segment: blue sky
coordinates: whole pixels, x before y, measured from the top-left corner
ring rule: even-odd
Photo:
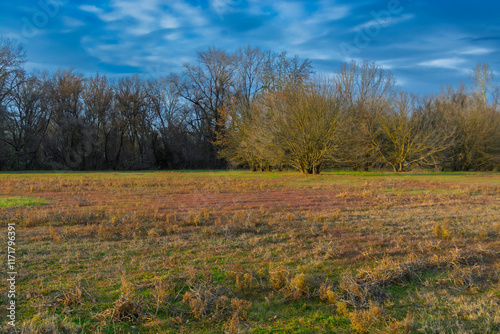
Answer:
[[[122,0],[23,0],[19,1],[1,1],[0,6],[0,35],[20,41],[28,52],[28,69],[45,69],[50,71],[71,67],[89,76],[97,72],[113,77],[139,73],[144,76],[159,76],[182,71],[182,64],[196,60],[196,52],[213,46],[229,50],[242,46],[250,45],[309,58],[317,72],[335,73],[343,61],[370,59],[392,71],[401,87],[412,92],[422,94],[439,92],[440,87],[448,83],[457,86],[461,80],[468,85],[471,70],[478,62],[488,62],[496,75],[495,81],[500,82],[500,1],[453,1],[399,0],[325,1],[219,0],[144,0],[140,1]]]

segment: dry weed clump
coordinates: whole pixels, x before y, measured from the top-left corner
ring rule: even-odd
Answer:
[[[282,290],[286,298],[295,299],[306,298],[310,298],[316,292],[317,288],[315,280],[313,276],[308,274],[301,273],[297,273],[294,277],[290,279],[286,287]]]
[[[457,287],[462,287],[466,290],[473,289],[477,289],[479,284],[484,278],[482,267],[478,265],[474,265],[466,267],[455,266],[454,270],[452,271],[449,279],[451,283]]]
[[[402,333],[407,334],[411,333],[414,328],[413,323],[413,319],[409,312],[403,320],[399,320],[393,319],[390,317],[387,318],[383,329],[383,333],[392,334],[400,334]]]
[[[246,291],[252,288],[255,279],[252,274],[248,273],[238,273],[235,275],[236,283],[236,284],[238,291]]]
[[[276,289],[274,290],[279,290],[285,287],[288,281],[288,272],[284,269],[277,269],[269,272],[269,282],[272,288]]]
[[[442,281],[449,282],[456,286],[462,286],[466,289],[476,288],[478,282],[483,279],[481,268],[477,263],[484,261],[485,254],[467,249],[461,249],[457,248],[449,253],[441,256],[434,256],[428,259],[411,255],[407,261],[399,262],[386,258],[379,262],[377,267],[369,270],[362,270],[356,276],[344,275],[341,280],[340,289],[343,294],[343,302],[352,306],[356,309],[368,309],[373,301],[380,302],[384,300],[384,293],[383,288],[393,284],[400,284],[414,277],[418,277],[423,271],[431,269],[453,269],[450,278]],[[489,254],[491,257],[495,254]]]
[[[210,284],[195,287],[191,287],[190,290],[185,293],[182,300],[185,304],[189,305],[191,312],[197,320],[209,317],[214,320],[222,318],[228,314],[230,303],[230,299],[227,297],[224,289],[215,286]]]
[[[241,321],[237,314],[235,314],[225,323],[224,327],[225,331],[223,332],[226,334],[238,334],[243,332],[240,329],[241,325]]]
[[[133,296],[135,292],[135,288],[133,284],[128,280],[124,272],[121,277],[121,289],[120,287],[121,297],[124,298],[128,298],[129,296]]]
[[[141,302],[135,300],[135,287],[127,278],[125,272],[121,275],[121,286],[120,290],[121,294],[120,298],[114,302],[112,307],[102,312],[96,316],[98,319],[105,320],[109,320],[113,323],[118,322],[130,322],[137,323],[141,322],[149,317],[145,311]]]
[[[68,306],[78,304],[83,304],[83,289],[81,286],[77,286],[72,290],[63,291],[58,295],[57,295],[55,299],[57,303],[58,303],[64,306]]]
[[[375,294],[379,296],[382,295],[381,287],[374,283],[368,284],[364,284],[357,281],[353,276],[346,275],[341,278],[340,288],[344,296],[343,301],[348,304],[356,308],[362,308],[366,307],[369,303],[371,299]]]
[[[156,304],[155,314],[157,314],[161,306],[165,304],[170,294],[174,287],[171,276],[164,277],[155,277],[153,280],[154,284],[154,288],[152,293]]]
[[[23,321],[17,330],[12,331],[12,326],[9,325],[4,327],[0,327],[0,331],[4,333],[48,334],[57,333],[82,333],[82,327],[66,317],[46,311],[43,313],[39,312],[37,313],[29,319]]]
[[[382,287],[390,284],[402,282],[404,281],[418,276],[421,271],[426,269],[429,265],[428,261],[421,257],[414,255],[410,255],[407,261],[401,262],[395,261],[388,257],[384,257],[378,264],[376,268],[369,270],[363,270],[356,275],[357,280],[362,283],[373,283]]]
[[[230,220],[230,225],[233,226],[238,227],[241,229],[248,229],[255,228],[256,224],[255,218],[254,218],[252,210],[241,210],[234,213]]]
[[[475,249],[467,248],[457,248],[459,247],[450,250],[448,254],[442,257],[438,265],[445,266],[456,266],[460,265],[469,266],[476,264],[483,264],[487,261],[497,260],[500,254],[498,251],[487,249],[482,249],[480,246]]]
[[[244,320],[246,320],[248,316],[248,313],[250,309],[252,304],[250,301],[234,298],[232,299],[231,300],[231,307],[233,311],[233,316],[236,315],[239,319]]]
[[[51,226],[53,225],[49,225],[49,234],[51,238],[52,238],[55,243],[61,243],[62,239],[62,236]]]
[[[99,319],[105,320],[109,320],[113,323],[118,322],[129,322],[138,323],[148,318],[148,315],[144,311],[144,309],[141,303],[134,301],[122,296],[117,300],[113,303],[113,307],[108,309],[101,313],[96,316]]]
[[[371,302],[366,309],[357,309],[349,313],[349,317],[352,326],[357,333],[362,334],[368,333],[369,329],[376,323],[382,320],[382,309],[375,303]]]
[[[129,228],[118,229],[117,227],[108,224],[102,223],[98,225],[97,233],[97,237],[101,240],[107,241],[111,240],[116,237],[117,234],[121,233],[122,237],[128,237]]]
[[[47,225],[45,224],[51,223],[50,214],[46,211],[38,211],[36,212],[28,212],[21,217],[20,218],[21,221],[24,221],[26,227],[33,227]]]
[[[449,224],[445,223],[442,223],[434,225],[433,230],[435,236],[439,239],[445,240],[449,240],[451,238],[452,234],[450,230],[449,229]]]
[[[340,301],[336,303],[336,310],[337,314],[343,317],[349,317],[350,312],[348,307],[347,303]]]
[[[249,301],[233,298],[231,301],[231,306],[233,313],[231,317],[224,326],[225,330],[225,333],[230,334],[235,334],[244,332],[241,329],[242,325],[242,321],[244,321],[247,319],[249,310],[251,307],[252,303]]]
[[[214,224],[210,230],[206,230],[205,233],[210,234],[215,234],[227,236],[234,236],[241,235],[247,233],[259,233],[260,230],[258,226],[262,225],[258,218],[254,214],[252,210],[240,210],[235,212],[231,215],[226,216],[218,217],[214,220]]]
[[[356,308],[364,308],[368,306],[372,300],[383,301],[384,295],[383,288],[389,285],[403,282],[419,275],[425,269],[434,266],[429,262],[416,256],[410,256],[408,261],[404,262],[396,262],[386,257],[378,263],[378,267],[368,270],[361,270],[355,277],[348,275],[344,275],[341,280],[340,288],[345,297],[344,301]]]
[[[286,270],[282,268],[277,268],[279,269],[269,271],[269,285],[274,289],[281,292],[286,299],[299,300],[297,299],[317,297],[321,289],[322,283],[325,280],[318,276],[313,274],[309,274],[301,272],[294,274],[296,275],[291,274]]]
[[[338,257],[338,247],[335,243],[331,241],[327,243],[327,242],[323,241],[319,241],[315,246],[313,250],[313,253],[323,258],[324,260],[331,259]]]
[[[330,305],[334,305],[337,301],[337,296],[335,292],[333,291],[333,287],[330,285],[321,284],[319,291],[319,294],[320,300]]]

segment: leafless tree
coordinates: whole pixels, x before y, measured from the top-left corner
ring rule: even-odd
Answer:
[[[0,37],[0,108],[6,101],[10,93],[15,87],[16,85],[21,83],[24,75],[24,70],[22,67],[26,60],[26,54],[21,44],[19,44],[12,40]]]
[[[22,67],[26,59],[25,51],[23,49],[21,45],[12,40],[0,37],[0,141],[6,140],[8,135],[8,123],[7,104],[11,97],[10,95],[15,86],[21,82],[20,78],[24,76],[24,71]],[[11,154],[8,147],[3,144],[0,148],[0,169],[4,166],[12,165]]]
[[[224,105],[220,110],[221,119],[217,134],[217,143],[221,148],[219,155],[234,165],[247,165],[253,170],[262,169],[269,169],[273,166],[281,169],[286,159],[279,151],[271,148],[274,144],[268,132],[270,114],[265,106],[269,96],[279,92],[285,88],[289,90],[294,87],[298,87],[307,82],[312,72],[310,61],[306,60],[300,61],[298,57],[288,59],[286,52],[278,53],[248,47],[237,50],[233,56],[235,71],[233,81],[234,93],[226,99]]]
[[[50,81],[49,99],[52,112],[52,116],[48,132],[49,135],[46,142],[48,150],[49,158],[56,168],[80,169],[84,169],[86,163],[85,159],[90,154],[92,147],[91,134],[87,126],[83,112],[82,91],[83,93],[85,80],[83,74],[74,72],[73,68],[65,70],[58,70],[52,77]]]
[[[392,167],[395,172],[403,172],[413,167],[435,166],[438,159],[439,154],[447,150],[452,144],[452,138],[453,134],[443,130],[435,120],[430,110],[422,107],[419,103],[419,99],[401,91],[390,106],[378,113],[376,117],[376,124],[377,131],[371,134],[371,140],[377,152],[386,164]]]
[[[488,93],[492,90],[493,86],[493,73],[488,63],[480,63],[482,64],[477,64],[476,68],[472,72],[471,76],[471,80],[474,85],[476,95],[484,105],[487,105]]]
[[[361,167],[365,170],[377,161],[377,151],[371,140],[376,130],[376,115],[382,111],[395,96],[396,92],[395,82],[391,73],[384,70],[373,62],[365,61],[360,64],[355,62],[342,64],[336,80],[341,103],[342,121],[342,129],[346,147],[342,150],[343,154],[339,156],[339,163],[351,167],[355,170]]]
[[[234,67],[233,56],[220,49],[210,48],[206,51],[198,52],[196,64],[184,64],[183,80],[179,80],[179,88],[180,96],[190,103],[193,114],[190,123],[192,129],[197,133],[199,142],[204,143],[204,147],[208,154],[207,158],[213,167],[221,166],[221,161],[218,161],[217,152],[213,144],[216,140],[216,133],[221,131],[220,127],[223,123],[220,120],[220,110],[232,93],[234,85]]]
[[[500,89],[493,82],[493,71],[488,64],[480,64],[472,71],[472,87],[446,88],[438,95],[419,98],[397,91],[392,74],[372,62],[343,64],[331,81],[312,78],[313,69],[309,60],[249,46],[230,51],[212,48],[199,52],[195,61],[184,65],[184,73],[151,80],[141,79],[137,74],[112,81],[98,74],[87,78],[71,69],[60,70],[50,75],[37,73],[28,75],[24,72],[25,53],[20,45],[8,39],[0,39],[0,169],[48,168],[65,169],[211,168],[243,166],[256,170],[280,169],[286,166],[295,168],[304,173],[318,173],[326,166],[344,166],[367,169],[372,166],[389,167],[396,171],[405,171],[415,167],[451,168],[455,170],[500,168]]]
[[[152,113],[152,125],[154,129],[152,141],[155,158],[159,166],[163,168],[179,168],[184,166],[188,166],[187,160],[189,160],[188,143],[188,134],[185,130],[188,116],[185,106],[181,102],[179,87],[177,83],[178,77],[173,75],[163,78],[159,78],[148,82],[147,97],[147,101]]]
[[[95,76],[91,77],[87,80],[82,94],[83,106],[83,113],[86,124],[89,124],[88,130],[91,136],[88,139],[92,141],[92,152],[89,158],[92,159],[90,167],[95,169],[102,168],[110,168],[112,165],[112,153],[115,149],[116,144],[116,123],[117,117],[115,109],[113,88],[106,76],[101,76],[97,73]]]
[[[280,157],[287,164],[307,174],[318,174],[336,151],[340,140],[338,133],[339,104],[335,94],[334,84],[324,81],[315,81],[297,86],[290,86],[280,92],[267,94],[264,106],[267,115],[267,125],[263,134],[263,147],[267,147],[270,155],[269,161],[275,157]]]
[[[38,75],[34,74],[27,77],[19,76],[20,83],[15,85],[10,94],[10,100],[6,107],[6,111],[1,118],[5,128],[4,136],[0,139],[12,148],[14,155],[14,163],[16,169],[28,169],[42,166],[39,163],[39,151],[42,140],[44,138],[50,119],[51,113],[48,106],[46,76],[42,74]]]
[[[307,81],[313,73],[313,69],[311,65],[311,61],[307,59],[302,60],[297,56],[291,58],[287,56],[287,52],[282,52],[280,53],[268,53],[262,78],[264,88],[266,92],[280,91],[290,86],[297,86]]]
[[[268,69],[269,64],[269,60],[272,56],[272,52],[259,49],[261,48],[248,46],[244,48],[240,48],[234,53],[233,58],[235,69],[234,86],[235,92],[234,94],[239,103],[248,108],[251,104],[254,97],[258,95],[265,87],[265,83],[264,80],[269,77],[264,70]]]
[[[444,165],[455,170],[462,170],[491,168],[498,163],[499,149],[500,137],[500,114],[496,108],[492,105],[485,105],[483,98],[478,98],[478,94],[472,94],[467,91],[466,87],[462,84],[456,90],[449,86],[442,90],[441,94],[433,99],[433,107],[440,116],[445,120],[443,128],[453,131],[454,134],[452,144],[446,152]]]
[[[119,117],[117,124],[121,129],[119,149],[116,158],[117,162],[120,158],[127,160],[125,164],[128,168],[147,168],[151,165],[153,157],[151,144],[152,114],[147,102],[147,94],[146,83],[136,75],[120,79],[115,88],[116,107]],[[125,144],[128,149],[122,151]],[[124,153],[126,156],[121,157]]]

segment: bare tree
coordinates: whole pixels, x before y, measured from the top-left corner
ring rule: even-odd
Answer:
[[[313,73],[313,69],[311,65],[311,61],[307,59],[302,60],[297,56],[290,58],[287,56],[287,52],[282,52],[280,53],[268,53],[262,77],[263,87],[266,92],[280,91],[290,86],[297,86],[306,82]]]
[[[270,76],[266,74],[269,64],[269,60],[272,56],[271,51],[264,51],[257,47],[248,46],[244,48],[240,48],[234,53],[233,58],[235,69],[235,73],[234,84],[235,92],[234,94],[237,100],[246,107],[250,107],[253,98],[261,92],[265,88],[265,84],[264,80]]]
[[[318,81],[296,86],[292,86],[280,92],[267,95],[265,107],[268,111],[269,115],[267,130],[271,139],[271,154],[286,157],[286,163],[306,174],[318,174],[327,162],[330,161],[339,144],[338,130],[339,104],[334,91],[334,85],[325,81]]]
[[[484,63],[480,64],[477,64],[476,68],[472,72],[471,76],[471,80],[475,87],[475,92],[478,97],[482,102],[485,106],[487,103],[487,98],[488,92],[492,89],[493,85],[493,73],[488,63]]]
[[[248,48],[237,50],[233,56],[235,69],[233,81],[234,93],[228,97],[220,111],[221,119],[217,134],[217,143],[221,149],[218,154],[233,165],[247,165],[253,170],[262,169],[269,169],[273,166],[278,168],[282,168],[286,160],[279,150],[271,149],[273,143],[268,130],[270,115],[265,106],[266,96],[274,94],[282,90],[300,86],[309,80],[312,70],[309,59],[301,61],[298,57],[288,58],[286,52],[274,53],[256,48],[246,47]]]
[[[228,161],[232,167],[240,165],[250,167],[251,171],[270,169],[274,166],[281,169],[285,162],[281,150],[275,150],[273,143],[274,138],[272,132],[269,128],[270,116],[268,109],[266,107],[267,94],[254,99],[249,107],[242,101],[234,98],[227,103],[221,110],[221,114],[224,124],[218,134],[216,144],[221,147],[220,156]]]
[[[50,107],[52,110],[52,117],[49,129],[49,134],[47,144],[49,151],[49,160],[58,168],[81,169],[85,168],[85,159],[90,153],[92,148],[91,133],[88,128],[84,118],[83,109],[82,94],[85,80],[83,74],[74,72],[72,68],[67,70],[58,70],[53,76],[50,83]]]
[[[498,159],[499,154],[500,132],[500,113],[493,106],[485,105],[484,100],[468,92],[465,85],[461,84],[456,90],[449,86],[442,90],[441,94],[433,100],[433,107],[439,115],[445,120],[444,127],[454,132],[452,144],[445,153],[445,165],[455,170],[484,169],[492,167]]]
[[[169,77],[148,81],[147,98],[148,104],[152,114],[152,125],[155,131],[153,133],[153,149],[157,163],[163,168],[179,168],[186,165],[188,159],[186,155],[189,149],[187,141],[188,134],[185,129],[187,115],[186,110],[181,102],[179,87],[177,83],[178,77],[174,75],[170,75]]]
[[[10,94],[10,101],[7,105],[6,112],[0,117],[5,125],[5,136],[1,138],[3,142],[11,147],[14,153],[14,163],[16,169],[25,169],[40,166],[39,150],[42,141],[45,136],[50,119],[51,113],[48,106],[46,76],[42,74],[38,76],[34,74],[26,78],[23,76],[19,76],[20,83],[15,85]]]
[[[493,101],[492,105],[494,109],[499,110],[500,110],[500,87],[498,86],[496,86],[494,91],[493,94]]]
[[[26,60],[25,52],[20,44],[18,44],[12,40],[0,37],[0,141],[7,139],[8,133],[8,124],[9,116],[7,113],[7,104],[10,99],[10,95],[15,86],[21,82],[20,78],[25,74],[22,66]],[[12,153],[9,147],[2,145],[0,148],[0,169],[7,165],[12,164],[10,160]]]
[[[12,40],[0,37],[0,108],[6,101],[10,93],[15,87],[16,85],[21,83],[24,75],[24,71],[22,67],[26,60],[26,54],[21,44],[18,44]]]
[[[493,72],[488,64],[478,64],[471,76],[473,87],[446,88],[440,95],[419,99],[404,93],[398,94],[392,74],[372,62],[343,64],[332,81],[311,78],[313,71],[310,60],[248,46],[229,52],[214,47],[198,53],[195,62],[185,65],[182,74],[146,81],[135,75],[111,82],[99,74],[87,78],[71,69],[58,71],[50,76],[43,74],[26,75],[23,69],[25,54],[21,46],[9,39],[0,39],[0,169],[51,168],[61,169],[218,168],[229,165],[249,167],[253,170],[293,167],[304,173],[318,173],[326,166],[347,166],[366,169],[372,166],[389,166],[397,172],[420,166],[450,167],[456,170],[493,169],[500,165],[500,90],[493,82]]]
[[[339,155],[339,163],[351,167],[355,170],[361,167],[366,170],[377,161],[377,153],[371,139],[376,129],[375,119],[377,114],[381,112],[394,97],[396,93],[395,82],[391,73],[383,70],[373,62],[365,61],[360,64],[354,62],[342,65],[336,80],[341,103],[342,121],[342,129],[346,147],[342,151],[343,155]]]
[[[92,160],[92,168],[110,168],[112,165],[111,153],[113,151],[116,144],[114,133],[116,130],[116,118],[114,104],[114,97],[113,88],[106,76],[100,76],[98,73],[94,76],[89,78],[86,82],[84,89],[82,93],[82,97],[84,108],[83,112],[86,123],[90,125],[88,129],[91,133],[90,139],[92,142],[92,151],[91,156]]]
[[[384,162],[388,164],[396,172],[403,172],[412,167],[427,166],[432,166],[436,164],[437,155],[446,150],[452,145],[450,133],[444,131],[436,124],[432,122],[432,117],[426,113],[427,110],[418,105],[419,102],[417,98],[401,91],[395,100],[383,110],[377,113],[376,120],[376,131],[370,134],[371,141],[377,152]]]
[[[151,166],[153,158],[151,143],[152,117],[153,117],[148,105],[147,96],[146,83],[136,75],[120,79],[115,89],[116,106],[119,117],[117,124],[121,129],[121,133],[119,149],[115,160],[119,160],[121,155],[125,154],[126,156],[120,158],[125,158],[127,168],[147,168]],[[125,144],[124,139],[128,139],[126,153],[121,150]]]
[[[220,110],[228,98],[232,94],[233,88],[234,63],[231,55],[222,50],[213,48],[210,48],[206,51],[198,52],[197,64],[184,64],[183,80],[179,82],[179,88],[180,96],[191,104],[193,115],[191,118],[191,127],[198,135],[198,140],[205,144],[205,150],[208,154],[207,159],[213,167],[221,166],[221,161],[218,161],[217,152],[213,144],[216,140],[216,133],[220,131]]]

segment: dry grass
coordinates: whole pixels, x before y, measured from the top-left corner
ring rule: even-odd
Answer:
[[[381,321],[382,311],[379,306],[372,302],[366,310],[355,310],[349,314],[350,321],[353,327],[356,332],[361,334],[368,333],[369,329],[378,321]]]
[[[443,332],[500,332],[500,264],[498,260],[500,252],[500,175],[493,173],[465,174],[323,174],[312,178],[289,173],[262,174],[241,172],[159,173],[0,174],[0,198],[38,198],[35,204],[0,207],[0,222],[15,222],[20,235],[18,261],[22,274],[18,282],[19,330],[24,333],[183,333],[303,332],[376,333]],[[9,332],[6,323],[2,323],[0,331]],[[1,308],[0,319],[5,320],[5,308]],[[6,239],[4,227],[1,234]]]
[[[108,320],[112,322],[138,322],[142,321],[145,317],[142,306],[140,303],[130,300],[125,297],[121,297],[113,303],[113,307],[97,315],[96,317],[101,319]]]

